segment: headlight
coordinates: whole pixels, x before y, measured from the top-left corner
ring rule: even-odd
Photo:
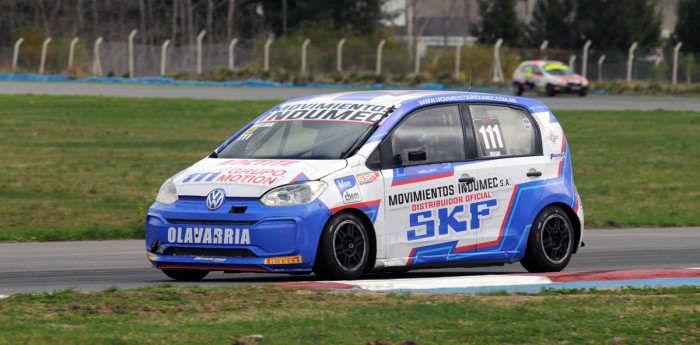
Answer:
[[[267,206],[291,206],[307,204],[318,198],[327,188],[327,184],[322,181],[306,181],[304,182],[286,185],[273,189],[269,191],[261,197],[260,202]]]
[[[161,186],[156,198],[156,202],[164,204],[172,204],[178,201],[177,189],[174,183],[171,179],[167,179]]]

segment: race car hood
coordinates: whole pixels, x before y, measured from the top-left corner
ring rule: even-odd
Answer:
[[[223,159],[206,158],[173,177],[179,196],[205,196],[217,188],[224,188],[227,197],[259,197],[272,188],[290,183],[308,180],[316,180],[344,168],[347,164],[347,160],[286,160],[264,159]]]

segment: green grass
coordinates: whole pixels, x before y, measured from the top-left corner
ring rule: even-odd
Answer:
[[[136,238],[142,236],[145,213],[163,180],[207,155],[234,132],[254,117],[278,102],[272,101],[222,101],[178,99],[143,99],[99,97],[0,95],[0,204],[0,241]],[[577,185],[584,202],[587,227],[616,226],[681,226],[700,225],[700,143],[700,112],[651,111],[554,111],[566,131],[571,146]]]
[[[0,126],[3,130],[0,139],[0,203],[4,205],[0,213],[0,240],[57,240],[141,237],[146,209],[153,201],[160,185],[165,179],[207,155],[222,142],[250,120],[277,103],[268,101],[248,101],[240,102],[90,97],[0,96]]]
[[[639,111],[554,111],[564,129],[572,152],[576,184],[583,201],[587,227],[691,226],[700,224],[700,112],[655,110],[643,112]]]
[[[700,339],[700,287],[648,289],[627,289],[611,291],[572,291],[562,294],[551,291],[541,294],[449,295],[352,293],[264,286],[212,288],[176,288],[166,285],[132,290],[109,289],[101,292],[85,293],[63,290],[52,294],[17,294],[0,301],[0,343],[67,344],[374,344],[601,344],[623,344],[698,343]],[[251,335],[262,335],[262,339],[245,338]]]

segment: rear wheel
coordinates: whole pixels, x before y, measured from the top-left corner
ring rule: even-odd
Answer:
[[[351,213],[342,213],[334,216],[330,219],[324,228],[319,245],[318,252],[314,268],[314,273],[318,276],[325,279],[354,279],[360,276],[364,271],[369,261],[370,245],[369,235],[361,219]]]
[[[560,208],[555,206],[549,206],[540,212],[535,220],[533,227],[530,233],[525,255],[521,262],[522,266],[530,272],[558,272],[564,269],[572,257],[574,245],[574,234],[572,225],[570,220],[566,213]]]
[[[162,272],[167,276],[173,279],[180,281],[198,281],[202,279],[208,275],[209,271],[197,270],[179,270],[163,269]]]

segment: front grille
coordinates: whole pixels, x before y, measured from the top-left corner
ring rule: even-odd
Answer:
[[[254,253],[247,249],[212,248],[176,247],[169,247],[164,251],[163,255],[182,256],[200,256],[223,257],[231,257],[248,258],[257,257]]]
[[[167,219],[168,222],[172,224],[181,224],[204,225],[222,225],[239,226],[243,226],[254,225],[257,221],[236,221],[214,220],[202,220],[180,219]]]

